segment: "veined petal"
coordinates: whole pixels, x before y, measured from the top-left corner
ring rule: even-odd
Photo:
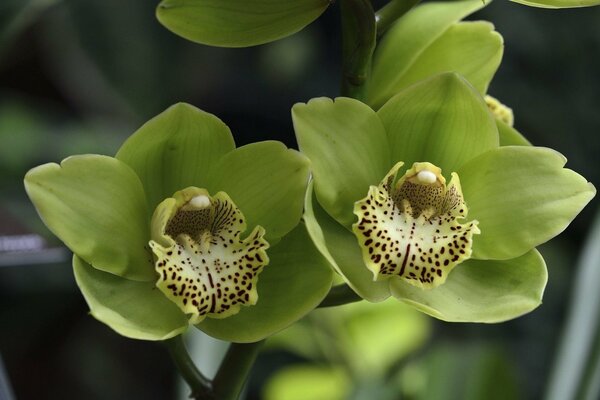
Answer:
[[[307,104],[296,104],[292,109],[292,116],[297,139],[301,150],[311,159],[315,192],[320,204],[336,221],[349,228],[354,221],[352,210],[353,203],[363,197],[370,184],[379,180],[391,167],[389,146],[384,128],[376,113],[369,107],[357,100],[346,98],[337,98],[333,100],[326,98],[311,99]]]
[[[392,160],[402,160],[408,165],[422,161],[428,161],[446,171],[453,172],[470,159],[488,150],[498,147],[499,143],[498,134],[495,122],[482,97],[470,84],[457,74],[442,74],[412,86],[399,93],[387,102],[378,112],[387,134],[392,154]],[[378,181],[379,177],[370,184]]]
[[[138,175],[144,187],[148,200],[150,213],[154,210],[157,204],[177,191],[189,186],[206,187],[208,178],[212,173],[212,168],[223,155],[233,150],[235,145],[229,128],[217,117],[184,103],[177,103],[146,123],[127,139],[118,152],[116,158],[129,165]]]
[[[26,191],[46,226],[64,242],[66,246],[95,268],[130,279],[144,281],[155,280],[155,275],[151,263],[151,254],[147,246],[149,235],[148,212],[143,188],[136,174],[125,164],[113,158],[99,155],[70,156],[59,164],[51,163],[34,168],[26,174],[24,182]]]
[[[295,150],[289,149],[281,143],[276,141],[264,141],[240,147],[224,156],[215,166],[206,187],[213,193],[220,191],[226,192],[240,209],[242,209],[249,226],[260,225],[265,228],[267,240],[273,244],[290,231],[299,223],[302,214],[303,198],[308,182],[309,172],[309,160],[302,154]]]
[[[156,270],[160,276],[156,286],[185,313],[190,315],[190,323],[197,324],[207,316],[214,318],[224,318],[237,313],[242,305],[255,305],[258,298],[256,287],[258,275],[269,261],[266,252],[268,245],[264,238],[264,228],[256,226],[246,239],[241,240],[240,235],[246,228],[245,218],[226,193],[220,192],[211,198],[206,190],[190,187],[179,192],[159,205],[155,212],[155,219],[159,222],[153,223],[153,239],[149,243],[156,257]]]
[[[459,264],[470,257],[474,234],[480,233],[475,220],[462,225],[457,219],[466,217],[468,212],[462,194],[458,177],[454,172],[451,181],[447,188],[440,169],[429,163],[416,163],[395,183],[397,171],[404,164],[400,162],[386,175],[379,186],[371,186],[366,197],[355,204],[354,212],[358,217],[358,222],[352,226],[361,247],[364,262],[373,274],[373,279],[402,279],[414,286],[425,289],[435,288],[445,282],[450,272]]]
[[[566,159],[556,151],[546,148],[522,146],[505,146],[485,153],[465,164],[458,172],[462,181],[464,196],[469,206],[472,217],[477,219],[482,233],[474,243],[473,257],[480,259],[507,259],[517,257],[562,232],[588,202],[593,198],[596,192],[594,186],[581,176],[573,171],[565,168]]]
[[[258,282],[259,300],[255,306],[243,308],[238,314],[225,319],[206,319],[196,326],[211,336],[224,340],[236,342],[255,342],[271,335],[287,327],[314,309],[328,293],[332,283],[333,274],[329,265],[313,245],[306,231],[305,225],[301,223],[278,243],[269,250],[270,264],[262,273]]]
[[[459,266],[448,278],[445,284],[431,291],[423,291],[399,279],[391,280],[392,294],[397,298],[434,317],[448,322],[475,322],[492,323],[501,322],[518,317],[531,311],[540,305],[547,279],[547,272],[545,263],[538,251],[534,249],[518,258],[501,261],[468,260]]]
[[[154,286],[154,282],[136,282],[108,273],[100,271],[92,267],[75,254],[73,260],[74,274],[78,285],[84,296],[93,316],[113,329],[121,335],[135,339],[148,340],[164,340],[184,332],[188,327],[188,322],[186,316]]]

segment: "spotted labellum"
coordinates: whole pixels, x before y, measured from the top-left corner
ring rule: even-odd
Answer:
[[[25,188],[45,224],[73,253],[74,275],[93,316],[122,335],[137,339],[164,340],[184,332],[190,324],[219,339],[237,342],[253,342],[268,336],[288,326],[317,306],[328,292],[332,282],[332,273],[326,261],[311,243],[305,227],[300,221],[309,171],[306,157],[278,142],[266,141],[236,148],[229,128],[216,117],[186,104],[176,104],[146,123],[126,141],[114,157],[95,155],[71,156],[59,164],[49,163],[32,169],[25,177]]]
[[[292,114],[300,150],[311,159],[313,177],[305,201],[305,219],[311,238],[336,271],[357,294],[372,302],[382,301],[391,295],[434,317],[449,321],[480,322],[499,322],[527,313],[540,305],[547,278],[545,262],[535,247],[560,234],[595,194],[595,188],[580,175],[564,167],[566,159],[554,150],[532,146],[516,132],[504,130],[493,111],[480,92],[461,76],[454,73],[443,73],[417,83],[392,96],[377,112],[358,100],[317,98],[293,107]],[[504,110],[498,101],[494,110]]]

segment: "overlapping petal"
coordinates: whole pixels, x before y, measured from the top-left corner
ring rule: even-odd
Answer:
[[[283,238],[279,244],[269,250],[270,264],[263,269],[258,282],[258,300],[255,306],[243,308],[238,314],[221,320],[206,319],[196,327],[214,337],[235,342],[255,342],[282,330],[315,308],[327,294],[332,284],[332,272],[326,260],[317,250],[312,243],[302,223]]]
[[[498,133],[495,122],[481,96],[465,79],[454,73],[445,73],[414,85],[392,97],[377,113],[386,129],[393,161],[402,161],[409,166],[416,162],[427,161],[441,168],[445,175],[456,171],[460,166],[470,159],[499,145]],[[370,182],[372,185],[379,181],[383,175]]]
[[[460,47],[443,48],[443,43],[447,41],[453,42],[459,38],[455,35],[464,36],[463,27],[446,38],[442,38],[449,28],[463,18],[487,4],[479,0],[461,0],[463,1],[430,2],[414,8],[401,19],[385,34],[374,55],[372,75],[368,83],[367,103],[377,109],[396,93],[415,81],[406,77],[406,73],[417,74],[412,78],[420,76],[424,78],[432,74],[454,70],[463,74],[481,90],[486,88],[495,72],[502,54],[502,49],[498,47],[500,38],[497,34],[484,33],[481,37],[469,35],[470,47],[475,54],[469,54]],[[426,50],[430,45],[434,45],[439,40],[437,46],[448,58],[440,57]],[[427,65],[425,61],[433,55],[437,59],[433,65]],[[425,65],[429,74],[424,75],[419,71]],[[453,61],[455,56],[462,61],[458,65]],[[483,63],[478,69],[474,66],[479,63]],[[418,60],[423,57],[422,63]]]
[[[217,117],[183,102],[172,106],[146,123],[125,142],[117,153],[116,158],[129,165],[137,174],[144,186],[148,200],[150,216],[160,202],[177,191],[189,186],[205,187],[215,165],[222,156],[235,148],[233,137],[228,127]]]
[[[305,156],[294,150],[286,148],[282,143],[273,141],[265,141],[240,147],[222,157],[215,165],[210,176],[207,181],[207,187],[212,194],[222,190],[227,193],[244,214],[249,227],[260,225],[265,228],[267,241],[273,244],[297,225],[301,218],[303,205],[303,196],[308,183],[309,169],[309,161]]]
[[[507,259],[519,256],[562,232],[596,193],[595,187],[583,177],[571,170],[564,168],[566,160],[562,155],[551,149],[537,147],[507,146],[485,153],[463,165],[458,171],[470,212],[469,216],[478,220],[481,234],[473,244],[473,257],[480,259]]]
[[[134,280],[146,281],[155,280],[155,275],[151,262],[151,255],[147,247],[150,233],[147,206],[143,187],[134,171],[125,164],[113,158],[99,155],[83,155],[66,158],[60,165],[53,163],[45,164],[29,171],[25,177],[25,187],[40,216],[46,225],[57,236],[76,254],[97,269]]]
[[[362,260],[362,254],[356,238],[353,234],[330,217],[322,208],[313,195],[313,181],[307,191],[305,203],[305,213],[304,217],[309,235],[317,248],[329,262],[335,271],[339,273],[348,285],[363,298],[373,302],[383,301],[390,296],[388,283],[384,281],[374,282],[372,274],[366,267]]]
[[[354,202],[362,198],[372,183],[377,182],[387,173],[391,164],[388,142],[384,128],[376,113],[366,105],[356,100],[348,98],[338,98],[334,100],[326,98],[316,98],[305,104],[296,104],[292,109],[292,117],[300,149],[311,159],[311,166],[315,181],[315,191],[320,203],[327,212],[340,223],[347,227],[351,225],[355,218],[352,211]]]
[[[95,269],[75,254],[73,260],[74,273],[78,285],[84,296],[93,316],[113,329],[121,335],[135,339],[150,340],[164,340],[184,332],[188,326],[188,319],[182,312],[155,287],[154,282],[137,282]]]

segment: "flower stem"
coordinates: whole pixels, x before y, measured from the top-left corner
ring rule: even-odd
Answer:
[[[342,285],[337,285],[331,288],[330,292],[327,295],[319,305],[318,308],[337,306],[362,300],[362,298],[357,294],[346,284],[340,284]]]
[[[421,1],[419,0],[392,0],[378,11],[376,14],[376,24],[377,36],[381,36],[386,31],[401,17]]]
[[[192,391],[189,397],[200,400],[211,400],[216,398],[213,394],[211,381],[202,374],[197,368],[188,353],[183,339],[183,335],[179,335],[175,337],[164,341],[173,360],[177,368],[184,379],[190,387]]]
[[[341,93],[344,96],[352,97],[361,100],[364,98],[364,85],[367,80],[371,64],[371,60],[376,41],[376,33],[375,14],[370,0],[342,0],[340,3],[341,8],[342,26],[342,55],[343,59]]]
[[[229,348],[221,365],[213,381],[213,392],[216,399],[221,400],[237,400],[242,390],[261,347],[265,340],[254,343],[232,343]]]

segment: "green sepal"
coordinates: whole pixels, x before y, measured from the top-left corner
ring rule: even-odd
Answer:
[[[591,6],[600,5],[600,0],[511,0],[511,1],[529,6],[535,7],[546,8],[572,8],[587,7]]]
[[[260,225],[265,228],[267,241],[273,245],[282,237],[292,230],[299,222],[302,215],[303,199],[309,176],[309,160],[298,151],[286,148],[282,143],[275,141],[264,141],[240,147],[222,157],[213,169],[207,187],[212,194],[222,190],[227,193],[244,214],[248,227]]]
[[[427,161],[439,167],[447,174],[455,171],[468,160],[488,150],[498,147],[499,143],[498,133],[495,122],[482,97],[465,79],[455,73],[444,73],[412,86],[393,97],[377,112],[386,130],[391,151],[392,160],[401,161],[410,166],[415,162]],[[383,175],[370,183],[374,184],[381,180]]]
[[[518,146],[532,146],[531,142],[527,139],[519,132],[515,129],[504,122],[500,120],[496,119],[496,124],[498,129],[500,146],[509,146],[513,145]]]
[[[473,12],[483,7],[488,3],[480,0],[464,0],[460,1],[430,2],[416,7],[395,23],[382,39],[374,55],[372,75],[367,87],[367,103],[378,109],[401,88],[397,83],[432,43],[442,36],[452,25]],[[437,70],[442,73],[445,70]]]
[[[469,208],[469,217],[478,220],[481,233],[473,243],[473,258],[482,259],[510,259],[521,255],[561,233],[596,193],[594,186],[574,171],[563,168],[567,160],[559,153],[549,148],[521,146],[506,146],[485,153],[463,165],[458,172],[462,182],[463,192]]]
[[[151,260],[151,254],[147,246],[150,234],[147,206],[143,187],[133,170],[120,161],[110,157],[98,155],[69,156],[59,164],[53,163],[45,164],[32,169],[26,175],[24,181],[26,191],[46,226],[65,243],[68,248],[97,269],[134,280],[149,281],[155,278]]]
[[[147,340],[164,340],[182,333],[188,328],[188,322],[186,316],[154,286],[154,282],[138,282],[119,277],[112,274],[100,271],[92,267],[76,255],[73,256],[73,266],[76,281],[90,309],[91,315],[111,328],[121,335],[134,339]]]
[[[391,165],[389,148],[384,128],[377,115],[371,108],[357,100],[346,98],[317,98],[310,100],[307,104],[299,103],[292,107],[292,116],[296,135],[301,151],[310,158],[316,196],[323,207],[330,215],[343,225],[349,228],[355,219],[352,211],[354,202],[364,197],[370,185],[379,182],[389,169]]]
[[[520,257],[502,261],[495,261],[468,260],[458,266],[449,276],[446,282],[433,290],[425,291],[414,287],[397,278],[390,283],[392,293],[395,297],[436,318],[451,322],[468,322],[491,323],[501,322],[515,318],[531,311],[540,305],[547,280],[547,272],[545,262],[537,250],[533,249]]]
[[[384,93],[369,91],[369,95],[380,100],[376,102],[368,102],[376,108],[382,106],[384,102],[403,89],[419,81],[443,72],[457,72],[463,76],[482,94],[486,93],[488,87],[501,61],[503,53],[503,37],[496,31],[491,23],[482,21],[457,23],[451,26],[425,49],[401,75],[394,77],[393,84],[384,86]],[[382,74],[391,75],[387,69],[396,67],[377,63],[375,71]],[[372,79],[377,82],[378,77],[374,74]],[[402,42],[407,41],[403,37]]]
[[[241,343],[254,342],[267,337],[289,326],[315,308],[327,294],[332,284],[333,274],[327,262],[312,244],[303,223],[299,225],[275,246],[268,251],[270,262],[261,274],[258,281],[258,300],[255,306],[242,308],[238,314],[224,319],[207,319],[196,326],[201,330],[218,339]]]
[[[156,13],[158,20],[168,29],[176,34],[194,42],[215,46],[228,47],[246,47],[270,42],[290,35],[300,30],[320,16],[330,4],[329,0],[194,0],[163,0],[158,6]]]
[[[164,199],[169,197],[177,191],[189,186],[206,187],[207,180],[212,173],[212,168],[222,156],[235,148],[233,137],[228,127],[217,117],[184,103],[177,103],[147,122],[128,138],[117,153],[116,158],[126,163],[136,172],[144,186],[149,204],[149,214]]]
[[[330,217],[321,207],[313,194],[313,183],[312,180],[306,194],[304,219],[306,223],[307,230],[315,246],[328,261],[333,268],[358,295],[371,302],[380,302],[390,297],[389,284],[384,281],[373,281],[373,275],[362,261],[362,254],[357,240],[353,233],[342,226]]]

